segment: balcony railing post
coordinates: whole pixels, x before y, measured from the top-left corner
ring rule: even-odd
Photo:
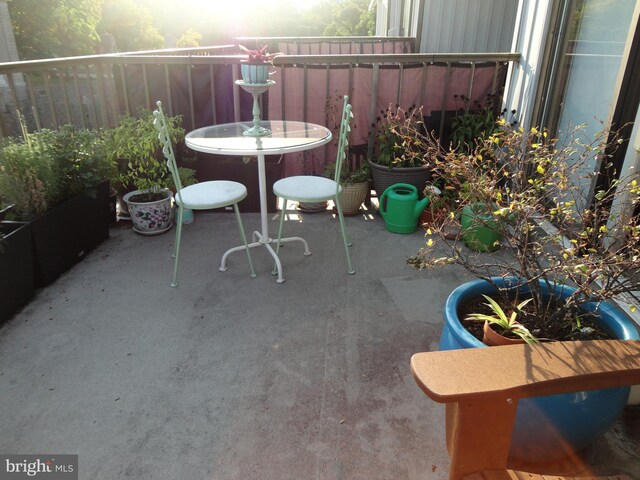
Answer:
[[[240,78],[239,71],[239,64],[232,65],[233,97],[234,117],[235,122],[240,122],[240,90],[239,86],[234,83]]]
[[[95,93],[92,78],[91,68],[91,64],[87,66],[87,82],[89,90],[90,98],[90,107],[91,117],[93,128],[98,128],[98,118],[96,105],[95,98]]]
[[[444,93],[442,99],[441,114],[439,130],[439,138],[442,138],[444,134],[444,130],[446,114],[449,97],[449,91],[451,80],[452,70],[450,62],[447,62],[445,77],[444,88]]]
[[[372,93],[370,102],[369,117],[369,125],[374,125],[376,121],[377,109],[377,96],[379,80],[379,73],[380,63],[374,63],[372,70],[372,79],[371,83],[372,87]],[[367,150],[368,158],[372,158],[375,135],[374,129],[370,129],[368,143],[368,148]]]
[[[51,89],[50,80],[50,70],[45,71],[43,76],[44,78],[45,87],[47,94],[48,101],[51,113],[54,126],[57,129],[59,126],[58,118],[55,106]]]
[[[73,124],[72,117],[70,108],[70,104],[67,92],[66,83],[66,69],[62,69],[61,74],[59,74],[60,85],[64,98],[64,107],[66,118],[66,124]]]
[[[82,125],[86,130],[87,124],[86,117],[82,100],[81,90],[80,89],[78,77],[77,67],[73,65],[72,69],[74,87],[78,104],[79,111],[82,121]],[[35,100],[33,103],[35,104]]]
[[[105,128],[109,128],[109,120],[108,109],[111,104],[108,97],[106,84],[104,75],[105,75],[102,64],[98,63],[96,66],[96,74],[99,78],[98,79],[98,86],[101,98],[100,106],[102,123],[101,127]]]

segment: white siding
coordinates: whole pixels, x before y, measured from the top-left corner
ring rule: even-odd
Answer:
[[[470,53],[493,52],[507,52],[511,50],[513,35],[518,7],[518,0],[424,0],[423,26],[419,51],[425,53]]]
[[[545,51],[545,40],[549,25],[553,0],[523,0],[515,34],[514,51],[521,53],[522,57],[519,63],[512,67],[510,76],[505,87],[505,107],[509,110],[516,110],[520,125],[528,129],[531,125],[536,92],[540,79],[540,71]]]
[[[16,45],[10,20],[9,11],[7,3],[7,0],[0,0],[0,63],[6,62],[19,61]]]

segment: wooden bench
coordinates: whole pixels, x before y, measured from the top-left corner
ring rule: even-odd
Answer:
[[[508,455],[518,400],[523,398],[640,384],[640,341],[583,341],[579,342],[553,342],[536,345],[519,345],[417,353],[411,359],[412,374],[420,387],[433,401],[446,404],[447,445],[451,461],[449,479],[454,480],[535,480],[568,478],[556,476],[545,476],[508,470]],[[576,479],[628,479],[628,476],[598,477],[572,477]]]

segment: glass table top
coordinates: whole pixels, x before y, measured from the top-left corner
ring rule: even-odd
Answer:
[[[255,137],[243,136],[243,132],[248,130],[253,126],[253,122],[243,122],[210,126],[198,129],[188,133],[185,138],[186,145],[193,150],[207,153],[237,155],[254,155],[260,153],[267,154],[284,153],[301,151],[317,147],[328,143],[332,137],[331,131],[322,126],[305,122],[291,121],[261,121],[261,125],[272,132],[269,136]]]

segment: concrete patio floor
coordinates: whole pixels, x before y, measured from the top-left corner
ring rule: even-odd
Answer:
[[[305,236],[314,254],[305,258],[299,244],[289,244],[281,250],[286,283],[277,285],[266,250],[252,250],[258,278],[251,278],[243,252],[231,255],[226,272],[218,272],[219,257],[239,240],[232,214],[197,214],[195,223],[184,228],[179,288],[170,288],[172,233],[145,238],[128,229],[112,228],[110,239],[45,290],[0,330],[0,451],[7,453],[78,453],[80,479],[447,479],[448,461],[444,441],[444,407],[429,400],[416,385],[410,373],[409,358],[415,352],[435,349],[442,322],[442,307],[449,292],[467,278],[460,270],[414,271],[404,261],[424,244],[422,232],[402,236],[386,232],[378,215],[347,218],[356,275],[348,276],[337,222],[330,214],[301,214],[286,225],[286,234]],[[597,473],[623,472],[640,479],[640,409],[635,405],[606,437],[589,450],[587,458],[591,470]],[[259,228],[259,214],[242,214],[247,230]]]

